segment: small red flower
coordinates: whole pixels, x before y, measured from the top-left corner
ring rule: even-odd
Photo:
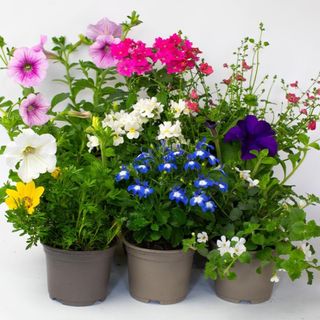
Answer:
[[[246,81],[246,77],[245,79],[241,74],[237,74],[235,78],[237,81]]]
[[[307,92],[307,96],[310,100],[314,100],[315,98],[315,96],[311,95]]]
[[[301,109],[300,112],[302,114],[307,115],[308,114],[307,109],[303,108],[305,109]]]
[[[292,83],[291,82],[290,87],[297,88],[298,88],[298,81],[296,81]]]
[[[199,106],[197,102],[194,102],[189,100],[185,102],[187,103],[186,104],[188,108],[189,109],[194,112],[198,113],[200,111]]]
[[[288,93],[286,96],[286,97],[288,101],[288,102],[293,103],[295,104],[299,102],[300,98],[298,97],[293,93]]]
[[[316,91],[316,94],[319,95],[320,95],[320,89],[319,87]]]
[[[311,120],[308,125],[308,129],[311,130],[315,130],[316,128],[316,121],[315,120]]]
[[[196,90],[194,89],[193,89],[190,94],[190,98],[196,100],[199,98],[199,97]]]
[[[223,83],[227,85],[231,85],[230,84],[232,80],[232,77],[228,78],[230,79],[223,79]]]
[[[246,70],[250,70],[252,67],[247,64],[245,60],[243,60],[242,63],[242,68]]]
[[[207,63],[201,63],[199,67],[200,67],[200,72],[206,75],[209,75],[213,73],[214,71],[212,67],[213,66],[211,66]]]
[[[223,66],[224,68],[228,68],[229,67],[227,63],[224,63]]]

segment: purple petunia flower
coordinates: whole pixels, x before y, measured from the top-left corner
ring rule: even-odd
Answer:
[[[98,36],[105,35],[110,35],[116,38],[121,38],[122,33],[122,29],[121,25],[119,25],[111,21],[105,17],[97,22],[98,23],[94,25],[90,24],[87,29],[86,36],[92,40],[94,41],[96,40]]]
[[[98,36],[95,42],[91,45],[89,49],[89,53],[93,61],[97,67],[102,68],[107,68],[115,66],[117,62],[111,53],[110,47],[112,44],[116,44],[120,42],[121,41],[119,38],[115,38],[111,35],[101,35],[99,36]]]
[[[45,78],[47,72],[48,64],[47,59],[45,55],[41,50],[37,51],[33,49],[23,47],[15,50],[13,56],[9,62],[8,67],[8,73],[16,82],[25,87],[29,87],[36,86]]]
[[[236,141],[240,141],[242,154],[241,156],[242,160],[248,160],[257,157],[249,152],[255,150],[260,151],[264,149],[269,149],[269,156],[276,156],[278,148],[277,142],[275,138],[275,133],[272,129],[269,123],[263,120],[259,120],[253,115],[248,115],[245,119],[238,121],[237,125],[228,131],[224,138],[226,142]]]
[[[50,105],[40,94],[34,95],[36,94],[29,94],[25,100],[21,103],[19,110],[19,112],[25,124],[26,124],[31,127],[35,125],[41,126],[42,125],[49,121],[49,117],[47,113],[50,107]]]

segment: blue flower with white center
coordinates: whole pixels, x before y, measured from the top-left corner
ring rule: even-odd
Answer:
[[[142,185],[137,183],[135,184],[129,185],[127,189],[127,191],[133,194],[133,195],[137,195],[139,198],[143,198],[145,195],[145,187]]]
[[[201,177],[199,178],[194,182],[194,186],[198,188],[203,188],[205,189],[214,185],[215,183],[214,181],[208,178]]]
[[[208,155],[207,159],[210,165],[214,166],[215,165],[218,163],[219,163],[219,159],[214,156],[215,155],[209,154],[209,157]]]
[[[182,202],[184,205],[187,205],[188,201],[185,190],[179,187],[174,187],[176,188],[173,188],[169,195],[169,199],[172,201],[176,201],[176,203]]]
[[[137,164],[139,165],[134,165],[134,169],[139,173],[145,174],[145,173],[149,172],[150,168],[150,167],[144,164]]]
[[[191,170],[199,170],[201,169],[201,165],[197,162],[193,160],[189,160],[191,161],[186,162],[184,166],[184,170],[186,171]]]
[[[200,149],[195,151],[191,154],[190,154],[189,158],[192,160],[194,160],[198,158],[202,160],[207,159],[210,154],[210,153],[204,150]]]
[[[177,156],[178,157],[179,157],[183,155],[184,154],[184,150],[180,149],[176,151],[171,151],[168,153],[163,157],[164,161],[168,162],[175,161]]]
[[[129,180],[130,176],[130,174],[126,167],[124,166],[122,166],[121,169],[121,171],[117,174],[115,178],[116,182],[118,182],[122,180]]]
[[[173,163],[167,162],[162,164],[161,163],[158,167],[158,170],[161,172],[165,171],[166,172],[171,172],[172,170],[176,170],[177,168],[177,166]]]
[[[208,201],[202,203],[200,206],[203,212],[213,212],[215,211],[217,206],[216,205],[212,200],[208,200]]]
[[[142,197],[146,198],[154,192],[154,191],[155,190],[150,187],[145,187],[144,192],[144,196]]]
[[[228,190],[228,186],[225,182],[221,181],[217,182],[215,182],[215,184],[219,189],[221,192],[227,192]]]
[[[197,205],[201,207],[205,202],[209,201],[209,199],[207,195],[201,192],[197,191],[193,194],[193,196],[190,200],[190,204],[191,206],[195,206]]]

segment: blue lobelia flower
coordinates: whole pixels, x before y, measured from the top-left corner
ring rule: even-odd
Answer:
[[[215,182],[215,184],[219,189],[221,192],[227,192],[228,190],[228,184],[224,183],[226,182],[220,181],[219,182]]]
[[[134,160],[134,162],[147,162],[154,157],[149,153],[147,152],[141,152]]]
[[[176,203],[182,202],[185,205],[187,205],[188,201],[185,190],[179,187],[174,187],[176,188],[173,188],[169,195],[169,199],[172,201],[176,201]]]
[[[209,201],[209,199],[207,195],[206,194],[199,191],[195,191],[197,192],[194,192],[193,196],[190,200],[190,204],[191,206],[195,206],[197,205],[201,207],[205,202]]]
[[[122,180],[129,180],[130,176],[130,174],[128,170],[125,166],[122,166],[121,169],[121,171],[117,174],[115,178],[116,182],[118,182]]]
[[[241,145],[241,156],[242,160],[248,160],[257,157],[253,154],[249,152],[253,150],[260,151],[264,149],[268,149],[271,157],[276,155],[278,150],[278,146],[277,142],[275,138],[275,132],[271,127],[269,123],[263,120],[259,120],[253,115],[249,115],[242,120],[238,121],[237,125],[230,129],[226,134],[224,138],[225,142],[239,141]]]
[[[161,164],[158,166],[158,170],[161,172],[165,171],[166,172],[171,172],[173,170],[177,169],[177,166],[173,163],[168,162]]]
[[[208,151],[200,149],[199,149],[195,151],[189,155],[189,158],[192,160],[194,160],[198,158],[199,159],[203,160],[207,158],[211,154]]]
[[[184,166],[184,170],[186,171],[191,170],[199,170],[201,169],[201,165],[197,162],[193,160],[189,160],[191,161],[186,162]]]
[[[145,174],[145,173],[149,172],[150,168],[148,165],[144,164],[136,164],[138,165],[134,165],[134,169],[139,173]]]
[[[196,180],[195,179],[194,186],[198,188],[203,188],[205,189],[214,185],[215,183],[214,181],[208,178],[200,177]]]
[[[215,155],[209,154],[209,157],[208,155],[207,159],[210,165],[214,166],[215,165],[219,163],[219,159],[214,156]]]
[[[154,189],[148,186],[146,186],[144,190],[144,194],[143,197],[146,198],[154,192]]]
[[[211,145],[206,143],[206,137],[205,137],[200,141],[198,142],[196,146],[196,150],[205,149],[209,149],[214,150],[214,147]]]
[[[145,194],[145,187],[142,185],[137,183],[135,184],[129,185],[127,189],[127,191],[133,194],[133,195],[137,195],[139,198],[143,198]]]
[[[205,212],[213,212],[215,211],[217,207],[215,203],[211,200],[210,200],[203,202],[200,206],[202,211]]]
[[[171,151],[168,153],[163,157],[164,161],[168,162],[175,161],[177,157],[179,157],[183,155],[184,154],[184,150],[180,149],[179,150],[173,151]]]

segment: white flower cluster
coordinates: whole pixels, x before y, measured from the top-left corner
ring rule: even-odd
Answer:
[[[252,179],[250,175],[251,171],[249,170],[240,170],[239,168],[235,167],[235,170],[240,173],[239,174],[240,178],[248,182],[249,184],[249,188],[258,186],[260,181],[257,179]]]
[[[231,241],[226,239],[226,236],[222,235],[220,240],[217,241],[217,246],[221,256],[222,256],[226,253],[228,253],[233,257],[235,256],[233,255],[239,256],[243,253],[246,252],[246,246],[244,245],[246,241],[244,238],[239,238],[235,236],[231,239]]]
[[[138,139],[143,129],[143,125],[147,123],[151,120],[159,120],[164,110],[164,106],[154,97],[153,98],[141,99],[133,106],[133,110],[129,113],[122,110],[118,112],[112,112],[106,115],[106,116],[102,123],[103,127],[107,127],[111,128],[114,134],[113,141],[114,147],[124,143],[124,135],[129,139]],[[174,123],[166,121],[160,125],[159,130],[158,140],[170,139],[172,138],[180,144],[185,144],[186,142],[181,132],[181,124],[179,120]],[[188,114],[189,110],[182,99],[178,103],[171,101],[171,108],[174,108],[175,112],[175,118],[177,118],[181,113]]]

